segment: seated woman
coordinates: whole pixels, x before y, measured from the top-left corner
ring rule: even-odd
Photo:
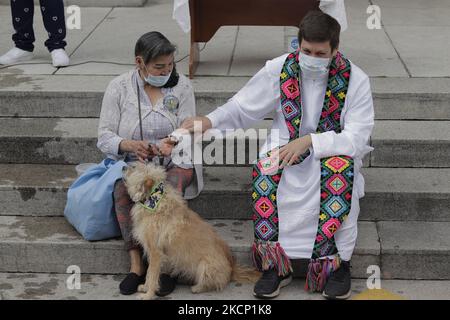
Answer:
[[[175,46],[159,32],[149,32],[140,37],[135,46],[135,58],[136,68],[113,79],[107,88],[103,100],[99,123],[97,147],[108,157],[126,162],[137,161],[152,161],[166,167],[169,182],[183,194],[185,199],[196,198],[203,186],[201,165],[193,165],[191,160],[175,164],[171,157],[172,146],[167,137],[180,126],[184,119],[195,115],[195,102],[193,90],[189,80],[183,75],[177,73],[174,60]],[[136,293],[138,285],[145,282],[145,264],[142,258],[142,249],[132,236],[132,226],[130,211],[133,205],[122,179],[115,182],[114,193],[114,206],[120,228],[131,262],[130,272],[119,286],[122,294]],[[175,280],[164,274],[160,279],[160,295],[169,294],[175,288]]]

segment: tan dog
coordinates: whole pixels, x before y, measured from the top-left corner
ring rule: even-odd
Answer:
[[[177,275],[194,284],[191,289],[194,294],[212,290],[222,290],[231,281],[239,281],[254,282],[258,279],[260,274],[255,270],[247,267],[241,267],[237,265],[229,247],[219,236],[211,225],[206,222],[196,213],[189,208],[179,192],[168,183],[164,183],[166,179],[166,173],[163,168],[152,164],[145,164],[137,162],[126,168],[123,177],[131,198],[135,203],[131,212],[133,223],[133,233],[135,238],[143,247],[148,257],[149,266],[147,271],[146,282],[138,288],[138,292],[144,292],[141,299],[153,299],[159,287],[159,277],[161,272]]]

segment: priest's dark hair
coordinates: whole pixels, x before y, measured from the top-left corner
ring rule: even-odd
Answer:
[[[169,41],[164,35],[157,31],[153,31],[143,34],[137,41],[135,47],[135,56],[141,56],[143,59],[145,64],[147,64],[151,61],[161,56],[168,55],[172,54],[176,52],[176,46]],[[178,84],[179,76],[176,69],[175,62],[174,67],[172,71],[171,75],[167,83],[162,87],[166,88],[170,88],[175,86]]]
[[[321,42],[330,41],[331,49],[333,50],[337,48],[339,44],[339,39],[341,27],[337,20],[325,13],[319,10],[314,10],[308,12],[304,17],[301,22],[299,28],[298,37],[299,45],[303,39],[309,42]]]

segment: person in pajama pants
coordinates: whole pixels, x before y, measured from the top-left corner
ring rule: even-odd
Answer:
[[[12,25],[15,31],[12,38],[16,46],[0,57],[0,64],[5,65],[14,64],[31,60],[33,56],[35,37],[33,26],[34,12],[34,0],[11,0]],[[40,8],[42,15],[45,28],[48,34],[48,39],[44,42],[51,55],[52,59],[52,63],[54,67],[63,67],[69,65],[69,58],[64,48],[68,45],[64,40],[66,36],[66,30],[63,0],[40,0]]]

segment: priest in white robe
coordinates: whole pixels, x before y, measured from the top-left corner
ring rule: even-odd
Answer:
[[[369,147],[369,140],[374,123],[374,113],[369,78],[359,67],[347,60],[349,70],[343,77],[348,77],[347,86],[344,93],[337,93],[344,99],[336,117],[339,130],[319,132],[317,123],[322,122],[324,99],[333,95],[329,82],[331,60],[342,56],[338,51],[340,27],[338,22],[330,16],[319,11],[314,11],[307,15],[301,23],[299,33],[299,49],[297,55],[299,74],[298,84],[300,92],[301,118],[297,136],[294,140],[286,113],[286,98],[281,91],[284,67],[288,65],[288,59],[294,59],[293,55],[286,54],[268,61],[262,69],[240,90],[226,103],[204,117],[190,118],[183,123],[182,128],[194,131],[194,123],[200,121],[203,132],[212,128],[223,130],[243,128],[250,128],[275,111],[271,133],[259,153],[260,158],[266,158],[269,151],[278,156],[283,170],[276,193],[278,230],[277,244],[284,250],[277,253],[273,250],[272,255],[285,255],[290,259],[311,258],[317,241],[319,218],[322,219],[321,196],[321,159],[341,155],[353,160],[352,174],[351,205],[337,231],[333,235],[339,258],[338,262],[335,255],[320,256],[320,259],[330,259],[333,263],[320,267],[308,281],[322,283],[310,291],[321,291],[326,298],[344,299],[349,297],[351,290],[349,265],[357,238],[357,221],[360,209],[358,200],[364,196],[364,178],[360,172],[363,157],[374,148]],[[281,288],[290,282],[292,268],[287,264],[287,269],[266,261],[260,267],[264,273],[255,286],[255,296],[262,298],[269,298],[277,296]]]

